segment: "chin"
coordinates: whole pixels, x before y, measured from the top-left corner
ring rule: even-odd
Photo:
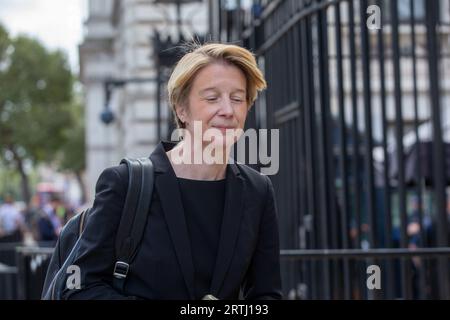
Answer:
[[[219,135],[215,135],[214,138],[209,141],[204,142],[211,147],[218,148],[222,148],[231,147],[237,142],[237,138],[235,137],[228,137],[224,134],[226,133],[223,133]]]

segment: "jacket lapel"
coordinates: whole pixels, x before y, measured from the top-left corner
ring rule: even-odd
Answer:
[[[161,204],[173,243],[183,276],[191,299],[195,299],[194,290],[194,269],[190,243],[180,192],[176,176],[165,153],[165,147],[168,148],[167,144],[159,144],[156,150],[152,153],[151,158],[154,164],[155,173],[155,184],[161,203]]]
[[[222,286],[233,255],[240,227],[243,210],[244,181],[240,175],[239,170],[235,164],[229,164],[227,168],[226,179],[226,187],[225,204],[218,250],[215,267],[211,284],[211,293],[218,296],[220,290]]]

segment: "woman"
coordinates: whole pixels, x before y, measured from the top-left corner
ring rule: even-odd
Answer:
[[[123,292],[116,291],[111,284],[114,265],[114,240],[125,199],[129,175],[125,165],[108,168],[99,177],[96,188],[96,195],[89,222],[81,238],[80,249],[74,264],[79,266],[82,274],[81,289],[66,290],[63,297],[73,299],[123,299],[130,298],[153,299],[201,299],[209,294],[219,299],[238,299],[241,292],[244,299],[281,299],[278,222],[273,188],[269,178],[244,165],[231,163],[228,153],[244,126],[248,110],[255,100],[258,92],[264,89],[266,84],[253,56],[249,51],[235,45],[207,44],[187,53],[177,64],[168,83],[169,100],[179,128],[183,130],[183,140],[178,143],[160,143],[151,155],[155,173],[154,191],[143,238],[138,252],[132,262]]]

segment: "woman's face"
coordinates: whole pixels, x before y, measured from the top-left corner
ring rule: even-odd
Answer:
[[[237,67],[233,65],[220,62],[215,62],[201,69],[194,78],[188,98],[188,106],[180,108],[178,114],[181,120],[186,124],[186,128],[193,138],[198,139],[194,134],[194,121],[200,121],[203,135],[207,129],[215,128],[218,131],[210,130],[208,131],[213,134],[213,141],[215,145],[219,144],[224,146],[227,140],[230,144],[230,139],[226,140],[226,130],[230,133],[234,129],[243,129],[247,114],[248,108],[246,100],[246,78],[243,72]],[[233,138],[231,143],[237,141],[237,138]],[[204,141],[204,145],[210,143],[209,141]]]

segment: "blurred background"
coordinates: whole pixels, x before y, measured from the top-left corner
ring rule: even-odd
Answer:
[[[287,299],[450,299],[450,0],[78,0],[0,0],[0,299],[39,299],[48,262],[61,229],[72,216],[92,205],[96,179],[105,167],[116,165],[124,157],[143,157],[149,155],[160,139],[168,140],[175,126],[166,98],[166,84],[172,68],[181,55],[180,45],[193,39],[198,42],[212,41],[239,44],[253,51],[268,83],[268,89],[258,98],[247,119],[247,128],[280,130],[280,170],[272,179],[276,192],[279,210],[283,290]],[[371,290],[367,287],[367,268],[377,264],[381,271],[381,289]]]

